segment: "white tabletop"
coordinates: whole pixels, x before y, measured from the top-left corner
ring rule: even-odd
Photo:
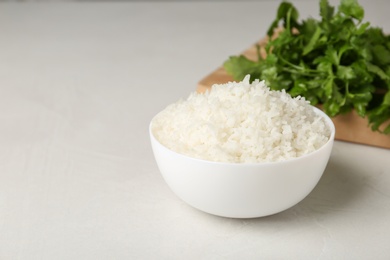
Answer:
[[[172,193],[162,178],[153,157],[148,136],[148,125],[152,116],[171,103],[195,90],[198,81],[221,64],[230,55],[236,54],[264,36],[267,28],[276,13],[277,1],[218,2],[162,2],[106,3],[101,2],[21,4],[1,3],[0,11],[0,259],[254,259],[390,259],[390,150],[340,142],[336,142],[327,168],[317,187],[299,204],[279,214],[263,218],[242,220],[217,217],[199,211],[185,204]],[[366,19],[390,33],[390,1],[365,1]],[[318,16],[318,1],[295,1],[302,17]]]

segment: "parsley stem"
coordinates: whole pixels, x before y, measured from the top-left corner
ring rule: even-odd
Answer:
[[[282,62],[299,71],[301,71],[298,73],[305,73],[309,72],[310,73],[314,73],[316,75],[320,74],[319,73],[319,71],[306,68],[296,65],[284,59],[280,54],[281,53],[277,53],[279,54],[278,57]]]
[[[319,76],[322,73],[318,71],[300,71],[292,69],[285,67],[281,69],[283,70],[283,71],[291,73],[300,75],[304,76],[315,77]]]

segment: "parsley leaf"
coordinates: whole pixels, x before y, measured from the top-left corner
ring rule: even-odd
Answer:
[[[367,116],[372,130],[390,134],[390,124],[386,125],[386,121],[390,120],[390,36],[386,36],[380,28],[370,26],[369,22],[363,22],[364,16],[364,8],[355,0],[341,0],[337,9],[329,4],[328,0],[320,0],[319,7],[320,20],[309,18],[300,21],[298,10],[290,3],[285,1],[280,4],[275,19],[271,24],[267,32],[270,39],[265,48],[267,55],[265,59],[261,57],[256,61],[252,61],[243,56],[231,56],[224,64],[225,70],[237,80],[241,80],[249,73],[252,80],[257,78],[265,80],[270,88],[276,90],[284,89],[293,96],[303,96],[314,105],[321,104],[325,112],[331,116],[349,112],[353,109],[362,117]],[[274,33],[275,29],[280,27],[284,28],[275,39],[270,38]]]

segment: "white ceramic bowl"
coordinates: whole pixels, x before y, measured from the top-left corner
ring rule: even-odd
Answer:
[[[167,184],[178,197],[188,204],[202,211],[219,216],[235,218],[252,218],[270,215],[283,211],[295,205],[307,196],[313,189],[320,179],[328,162],[333,145],[335,133],[335,126],[329,117],[319,109],[315,108],[316,112],[324,117],[331,131],[331,135],[329,141],[319,149],[309,154],[293,159],[280,162],[260,163],[229,163],[213,162],[189,157],[173,151],[162,145],[154,136],[152,130],[153,119],[149,127],[149,130],[153,152],[160,171]]]

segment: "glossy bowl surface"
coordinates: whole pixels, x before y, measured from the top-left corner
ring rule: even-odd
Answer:
[[[331,135],[327,143],[319,149],[309,154],[289,160],[278,162],[256,163],[228,163],[207,161],[190,157],[171,150],[160,143],[154,136],[152,130],[153,119],[150,124],[149,131],[153,152],[160,171],[167,184],[178,197],[191,206],[205,212],[215,215],[234,218],[252,218],[270,215],[283,211],[295,205],[305,198],[314,188],[320,179],[328,162],[334,141],[335,129],[333,121],[323,112],[315,107],[315,112],[324,117],[331,131]]]

